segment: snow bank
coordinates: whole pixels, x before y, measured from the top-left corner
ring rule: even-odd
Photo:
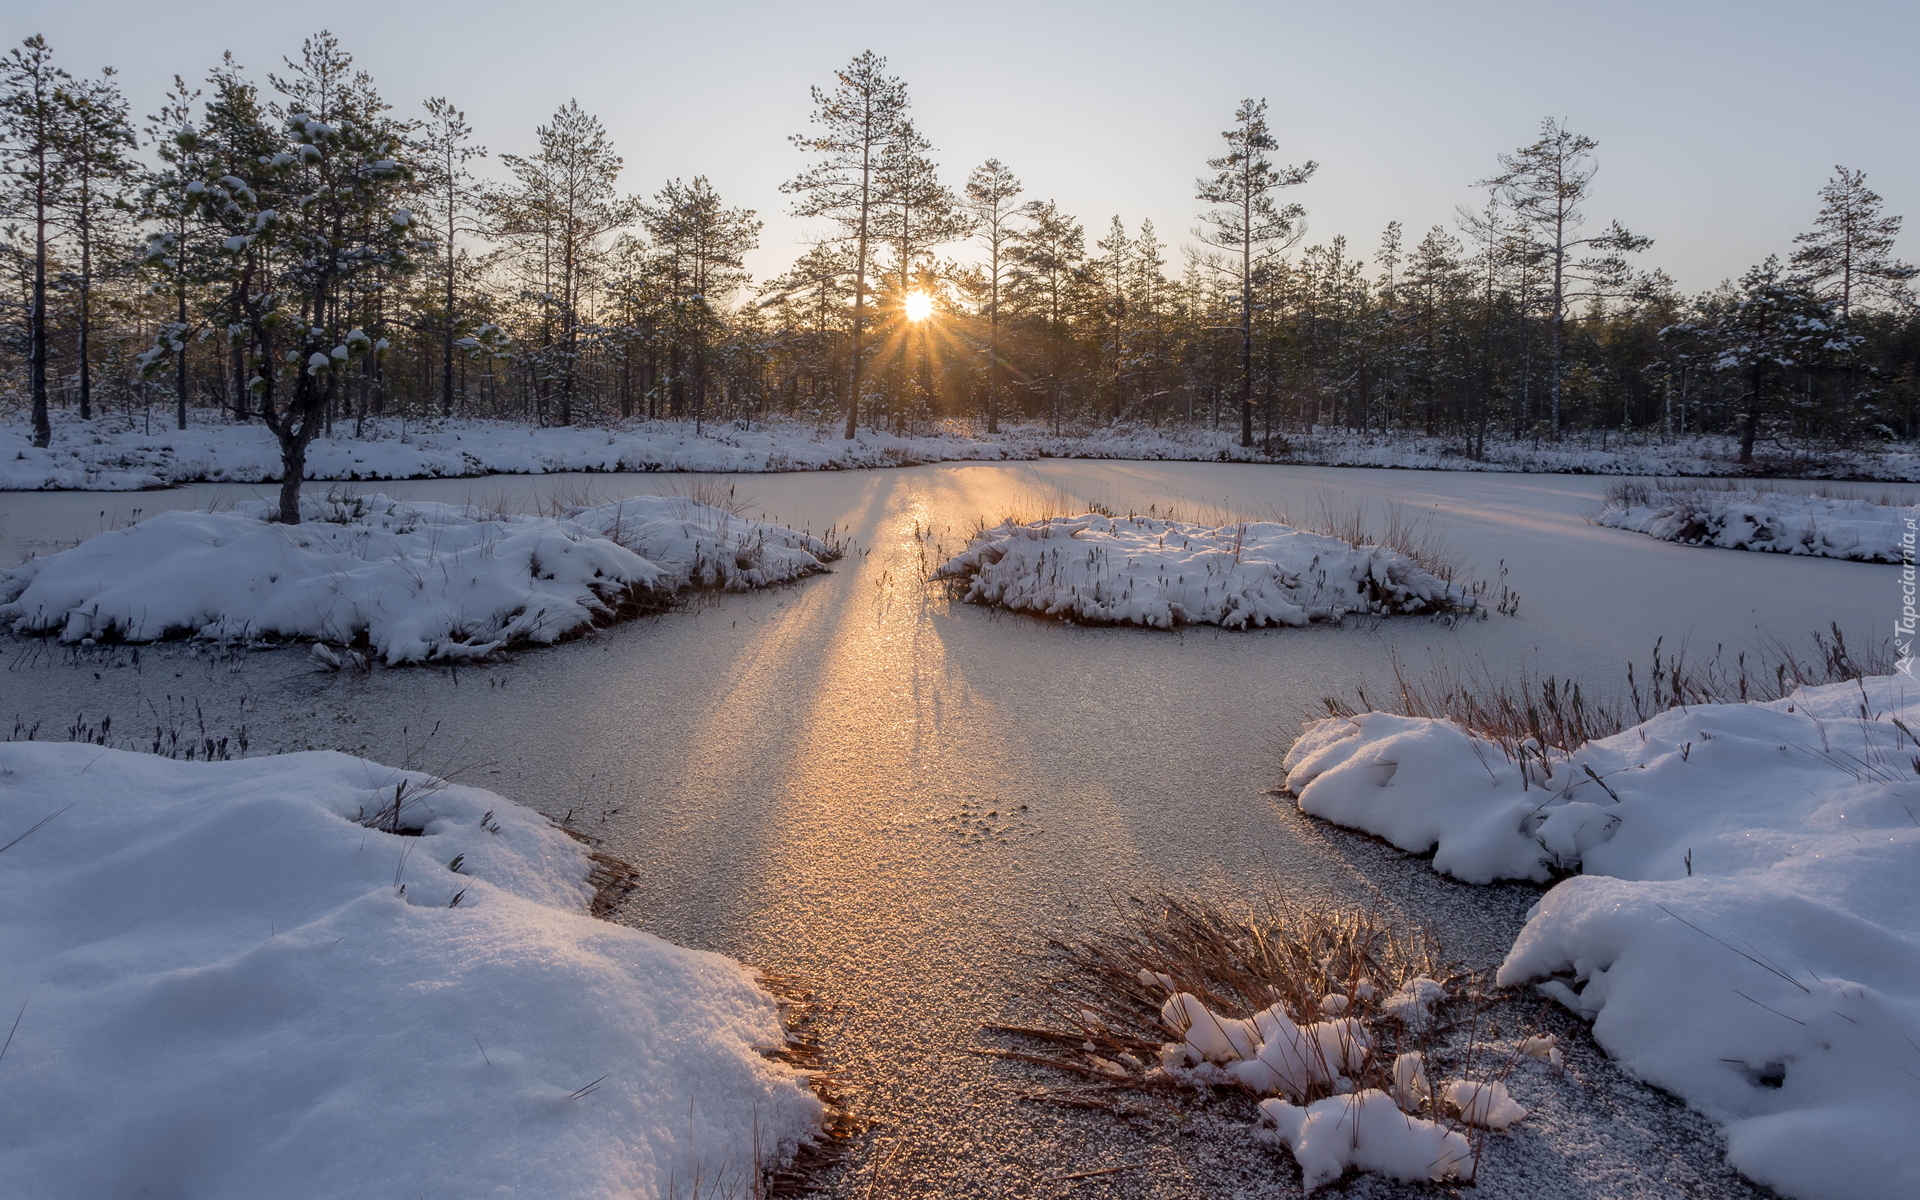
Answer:
[[[1372,713],[1313,722],[1286,757],[1287,783],[1304,811],[1381,836],[1410,852],[1435,851],[1434,868],[1472,882],[1580,871],[1545,894],[1498,974],[1503,986],[1528,983],[1593,1021],[1594,1037],[1625,1067],[1726,1123],[1731,1164],[1752,1178],[1803,1200],[1913,1197],[1920,1189],[1920,937],[1920,742],[1920,689],[1902,675],[1801,690],[1783,701],[1673,709],[1616,736],[1516,766],[1495,746],[1447,722]]]
[[[1481,457],[1469,456],[1464,441],[1410,434],[1294,433],[1251,447],[1239,447],[1237,431],[1132,425],[1081,428],[1057,434],[1042,426],[1013,427],[991,436],[962,421],[937,424],[907,437],[865,429],[848,441],[835,428],[779,417],[742,430],[730,423],[628,422],[611,427],[538,427],[468,418],[419,422],[379,417],[366,422],[363,437],[318,438],[308,451],[308,479],[371,480],[584,471],[677,471],[764,472],[885,467],[946,461],[1069,458],[1284,463],[1303,465],[1644,475],[1746,476],[1756,470],[1799,477],[1920,480],[1920,454],[1906,448],[1805,453],[1742,467],[1733,440],[1712,435],[1638,444],[1610,435],[1569,437],[1557,443],[1490,438]],[[23,423],[0,425],[0,490],[72,489],[125,490],[199,481],[258,483],[279,479],[278,445],[262,425],[229,423],[219,411],[195,412],[188,429],[141,432],[122,419],[81,422],[68,413],[56,413],[52,446],[35,449]]]
[[[68,643],[98,637],[144,642],[181,634],[212,638],[309,638],[343,645],[363,641],[388,662],[473,659],[517,643],[550,643],[616,615],[659,604],[683,586],[749,588],[787,580],[821,569],[834,552],[818,539],[677,497],[639,497],[570,511],[565,518],[512,516],[433,502],[400,502],[373,495],[346,499],[304,497],[301,526],[273,524],[271,504],[247,501],[230,512],[170,511],[0,574],[0,617],[21,633],[56,633]]]
[[[1456,1177],[1472,1179],[1474,1156],[1465,1137],[1438,1124],[1407,1114],[1384,1092],[1370,1089],[1347,1095],[1325,1098],[1303,1108],[1278,1098],[1262,1101],[1259,1109],[1275,1140],[1289,1147],[1301,1168],[1303,1188],[1309,1192],[1338,1178],[1349,1166],[1406,1182],[1435,1181]]]
[[[1004,524],[977,534],[967,549],[938,568],[934,577],[966,581],[965,600],[1033,613],[1101,623],[1127,623],[1163,628],[1201,622],[1233,628],[1304,624],[1352,613],[1406,613],[1474,605],[1466,591],[1435,576],[1401,553],[1376,546],[1360,547],[1277,523],[1257,522],[1216,528],[1138,516],[1118,518],[1089,514],[1079,517]]]
[[[1855,499],[1837,499],[1759,491],[1651,490],[1611,502],[1593,519],[1599,525],[1623,529],[1678,543],[1889,563],[1902,562],[1902,541],[1914,527],[1917,512],[1913,507],[1878,505]]]
[[[8,1022],[26,1004],[0,1072],[0,1172],[9,1194],[59,1200],[139,1194],[290,1200],[349,1196],[655,1198],[697,1174],[745,1183],[757,1149],[771,1162],[813,1134],[822,1111],[801,1074],[756,1050],[783,1040],[775,1002],[738,963],[586,916],[588,863],[580,846],[536,813],[491,794],[332,752],[197,764],[76,744],[0,743],[0,844],[51,818],[5,851],[0,890],[0,1003]],[[367,828],[355,819],[389,806],[400,783],[409,788],[400,823],[425,826],[411,838]]]

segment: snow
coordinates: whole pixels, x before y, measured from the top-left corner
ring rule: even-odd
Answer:
[[[1361,547],[1270,521],[1214,527],[1140,516],[1112,517],[1091,513],[1073,518],[1004,523],[975,535],[967,549],[938,568],[934,577],[966,581],[966,601],[1088,622],[1134,624],[1162,628],[1199,622],[1233,628],[1305,624],[1353,613],[1405,613],[1474,606],[1474,599],[1462,588],[1444,581],[1399,552],[1376,546]]]
[[[1377,835],[1414,854],[1434,850],[1434,868],[1470,882],[1566,877],[1543,896],[1497,974],[1502,986],[1533,985],[1592,1022],[1595,1039],[1628,1071],[1680,1096],[1726,1126],[1729,1162],[1749,1177],[1802,1200],[1920,1196],[1920,988],[1920,742],[1920,689],[1898,675],[1800,690],[1782,701],[1677,708],[1569,754],[1549,750],[1521,765],[1449,722],[1372,713],[1313,722],[1286,757],[1287,782],[1302,810]]]
[[[517,516],[434,502],[399,502],[378,495],[303,498],[301,526],[274,524],[271,504],[247,501],[226,512],[170,511],[0,574],[0,618],[21,633],[56,633],[65,643],[108,638],[144,642],[169,637],[307,639],[338,644],[366,643],[388,663],[473,660],[517,643],[550,643],[636,608],[657,606],[675,591],[690,586],[744,589],[790,580],[821,569],[835,552],[818,539],[677,496],[644,496],[569,510],[561,517]]]
[[[751,424],[625,421],[611,426],[537,427],[489,420],[370,418],[357,438],[346,423],[308,448],[307,478],[325,482],[583,471],[770,472],[883,467],[949,461],[1061,458],[1288,463],[1304,465],[1493,471],[1571,472],[1616,475],[1745,475],[1730,438],[1698,436],[1663,442],[1630,442],[1617,436],[1571,437],[1557,443],[1489,438],[1483,457],[1470,457],[1460,439],[1323,431],[1241,448],[1235,431],[1128,424],[1053,432],[1042,426],[1016,426],[992,436],[965,422],[941,422],[906,436],[864,429],[850,441],[828,426],[781,417]],[[278,480],[281,456],[273,436],[260,424],[228,422],[219,412],[198,411],[186,430],[168,429],[165,413],[155,413],[151,429],[126,417],[82,422],[68,413],[55,413],[53,445],[37,450],[23,422],[0,425],[0,490],[130,490],[199,481],[257,483]],[[1760,470],[1809,478],[1920,480],[1920,450],[1895,446],[1880,450],[1806,452],[1759,464]]]
[[[784,1038],[775,1001],[739,963],[587,916],[589,862],[581,846],[537,813],[489,793],[329,751],[200,764],[80,744],[0,743],[0,844],[52,817],[6,850],[0,888],[0,1008],[20,1022],[0,1066],[0,1172],[9,1194],[69,1200],[136,1194],[291,1200],[347,1196],[657,1198],[697,1174],[741,1184],[815,1133],[823,1110],[801,1073],[760,1053]],[[366,827],[358,818],[388,807],[403,784],[402,823],[425,827],[411,838]]]
[[[1612,499],[1594,519],[1597,524],[1627,530],[1678,543],[1888,563],[1902,563],[1903,549],[1911,549],[1916,512],[1914,507],[1875,504],[1859,499],[1819,497],[1747,490],[1675,489],[1632,489],[1626,499]]]
[[[1302,1169],[1304,1190],[1311,1191],[1338,1178],[1349,1166],[1409,1182],[1473,1177],[1474,1155],[1465,1137],[1436,1123],[1408,1115],[1385,1093],[1370,1088],[1350,1095],[1325,1098],[1303,1108],[1277,1098],[1261,1102],[1261,1116],[1272,1125],[1272,1136],[1290,1149]]]
[[[1527,1109],[1512,1099],[1504,1083],[1498,1081],[1484,1082],[1457,1080],[1445,1084],[1443,1095],[1449,1105],[1469,1124],[1497,1131],[1506,1129],[1527,1115]]]
[[[1333,1018],[1300,1025],[1279,1001],[1245,1019],[1219,1016],[1194,994],[1174,991],[1162,1007],[1161,1024],[1181,1040],[1160,1047],[1160,1070],[1173,1081],[1194,1086],[1237,1085],[1264,1099],[1258,1107],[1265,1124],[1259,1132],[1290,1149],[1302,1171],[1304,1188],[1310,1192],[1353,1167],[1407,1181],[1473,1178],[1477,1156],[1459,1127],[1421,1117],[1435,1097],[1421,1052],[1399,1052],[1391,1062],[1391,1092],[1356,1084],[1371,1068],[1378,1042],[1361,1009],[1379,995],[1369,984],[1335,1006],[1324,996],[1319,1009]],[[1440,1092],[1464,1123],[1503,1131],[1527,1114],[1501,1082],[1457,1080],[1448,1082]],[[1445,994],[1437,983],[1420,977],[1382,1002],[1378,1016],[1403,1017],[1409,1007],[1419,1012]]]

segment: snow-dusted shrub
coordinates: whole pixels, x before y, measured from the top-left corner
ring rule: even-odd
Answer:
[[[1407,555],[1379,546],[1360,546],[1269,521],[1211,527],[1149,517],[1114,517],[1091,513],[1073,518],[1004,523],[976,534],[967,549],[938,568],[933,575],[964,585],[964,600],[1042,615],[1098,623],[1134,624],[1162,628],[1201,622],[1235,628],[1306,624],[1354,613],[1415,613],[1474,607],[1472,593],[1426,570]]]

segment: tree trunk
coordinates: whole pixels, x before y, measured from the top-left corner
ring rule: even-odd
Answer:
[[[48,448],[51,438],[50,415],[48,406],[46,312],[47,203],[45,193],[45,149],[39,151],[35,202],[35,252],[29,314],[29,368],[34,444],[38,448]]]

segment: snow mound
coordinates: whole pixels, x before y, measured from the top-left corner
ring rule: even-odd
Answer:
[[[1877,505],[1865,501],[1753,491],[1683,490],[1637,490],[1627,499],[1611,501],[1594,519],[1596,524],[1642,533],[1663,540],[1686,544],[1888,563],[1902,562],[1903,547],[1911,549],[1917,511],[1912,507]]]
[[[935,578],[966,581],[965,600],[1066,619],[1167,628],[1191,622],[1241,628],[1335,620],[1348,613],[1408,613],[1474,606],[1474,597],[1396,551],[1376,546],[1358,546],[1270,521],[1214,527],[1136,516],[1116,518],[1091,513],[1074,518],[1003,524],[976,535],[967,549],[935,570]]]
[[[270,504],[249,501],[228,512],[170,511],[0,574],[0,617],[20,633],[56,633],[65,642],[105,637],[139,642],[184,635],[211,638],[300,638],[342,644],[364,641],[388,663],[472,660],[517,643],[551,643],[610,618],[664,604],[674,591],[689,586],[756,587],[818,571],[834,552],[818,539],[677,497],[638,497],[572,512],[565,519],[508,515],[434,502],[399,502],[377,494],[352,498],[306,497],[299,527],[275,524]]]
[[[1472,883],[1580,871],[1545,894],[1497,975],[1502,986],[1529,983],[1592,1021],[1595,1038],[1629,1071],[1678,1095],[1727,1126],[1730,1163],[1749,1177],[1803,1200],[1920,1196],[1920,1003],[1920,742],[1920,688],[1898,675],[1800,690],[1782,701],[1674,708],[1614,737],[1514,764],[1497,747],[1447,722],[1372,713],[1313,722],[1287,756],[1288,784],[1304,811],[1378,835],[1413,853],[1435,850],[1434,868]]]
[[[756,1148],[772,1162],[815,1133],[823,1110],[801,1074],[756,1050],[783,1040],[775,1002],[738,963],[586,916],[588,861],[580,846],[538,814],[492,794],[328,751],[202,764],[75,744],[0,743],[0,843],[33,830],[6,850],[0,886],[0,1008],[19,1017],[0,1090],[0,1169],[9,1193],[56,1199],[142,1194],[298,1200],[364,1195],[666,1197],[676,1177],[751,1179]],[[369,829],[355,819],[390,805],[400,784],[408,788],[401,824],[423,826],[415,837]]]
[[[1438,1181],[1448,1178],[1473,1178],[1475,1158],[1465,1137],[1436,1123],[1408,1115],[1384,1092],[1368,1088],[1353,1094],[1323,1099],[1303,1108],[1278,1098],[1263,1101],[1259,1107],[1263,1118],[1272,1125],[1272,1136],[1291,1150],[1302,1169],[1304,1190],[1311,1191],[1336,1179],[1350,1166],[1405,1182]]]

